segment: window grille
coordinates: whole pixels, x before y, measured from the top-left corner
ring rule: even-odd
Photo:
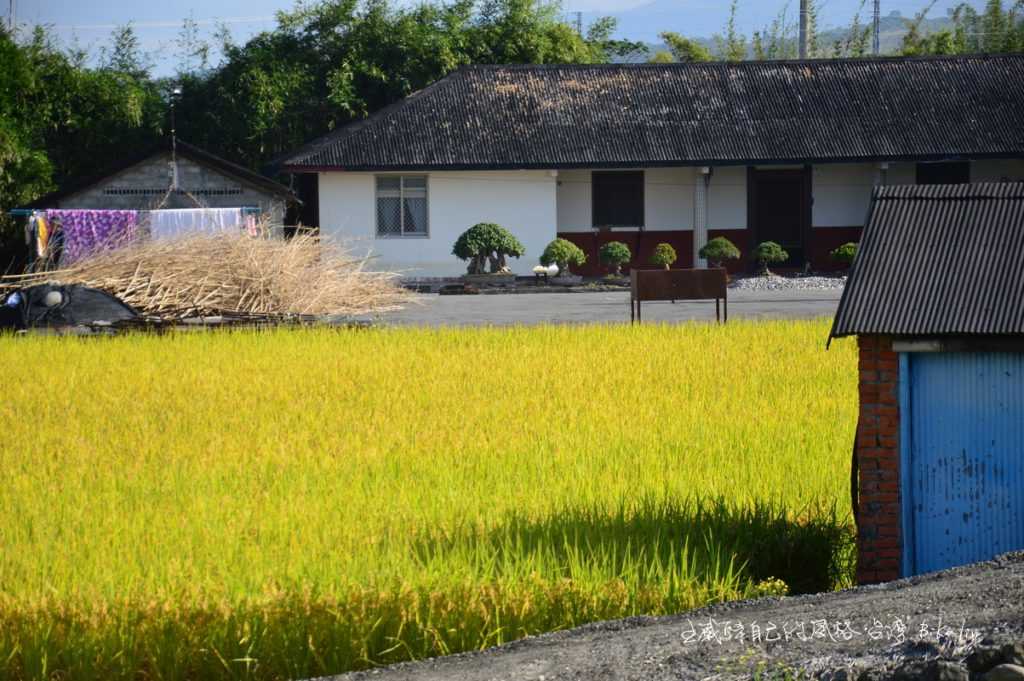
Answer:
[[[427,176],[377,176],[376,181],[376,203],[377,233],[378,237],[428,236]]]

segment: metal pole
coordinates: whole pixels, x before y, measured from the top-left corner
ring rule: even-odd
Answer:
[[[16,24],[16,0],[10,0],[9,9],[9,30],[13,36]]]
[[[800,59],[807,59],[808,53],[809,8],[808,4],[810,0],[801,0],[800,5],[799,34],[799,55]]]
[[[880,53],[880,10],[881,0],[874,0],[873,23],[873,54],[877,57]]]

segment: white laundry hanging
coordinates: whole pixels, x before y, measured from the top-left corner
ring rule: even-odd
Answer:
[[[241,208],[202,208],[200,209],[165,209],[150,211],[148,217],[151,239],[172,239],[197,234],[241,233],[246,225]]]

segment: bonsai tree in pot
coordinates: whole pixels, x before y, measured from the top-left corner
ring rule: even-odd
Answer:
[[[737,247],[725,237],[715,237],[707,242],[699,251],[699,256],[707,261],[713,267],[723,267],[724,260],[733,260],[741,258],[741,253]]]
[[[853,242],[849,242],[842,245],[830,252],[831,258],[837,263],[848,269],[851,265],[857,252],[858,244]]]
[[[626,244],[618,241],[612,241],[605,244],[600,248],[599,255],[601,262],[612,268],[614,276],[621,276],[621,267],[630,261],[632,256],[631,252]]]
[[[762,276],[771,276],[769,265],[786,261],[790,256],[778,243],[771,241],[767,241],[759,244],[755,250],[754,256],[759,265],[759,274]]]
[[[478,275],[486,273],[486,265],[490,264],[490,273],[495,274],[508,272],[507,257],[522,257],[525,253],[525,249],[521,242],[509,231],[495,223],[478,223],[461,234],[454,245],[452,253],[460,259],[469,261],[467,275]]]
[[[676,262],[678,258],[675,250],[669,243],[658,243],[655,248],[650,259],[650,264],[662,266],[667,270],[670,269],[671,265]]]
[[[559,276],[564,276],[570,274],[569,269],[571,265],[580,266],[586,262],[586,255],[577,245],[563,238],[557,238],[549,243],[540,257],[540,264],[547,266],[555,264],[559,267]]]

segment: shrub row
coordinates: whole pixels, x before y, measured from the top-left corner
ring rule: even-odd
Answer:
[[[508,230],[494,223],[478,223],[462,234],[453,246],[452,254],[469,263],[468,274],[483,274],[489,264],[491,273],[508,272],[507,257],[522,257],[526,253],[523,244]],[[568,272],[571,266],[582,266],[587,260],[585,253],[575,244],[563,238],[557,238],[548,244],[540,257],[540,264],[546,266],[556,265],[560,273]],[[699,256],[715,267],[723,267],[726,260],[739,260],[742,252],[726,237],[714,237],[699,250]],[[633,255],[627,244],[619,241],[611,241],[601,246],[598,259],[616,275],[621,275],[621,268],[632,260]],[[758,243],[752,254],[762,274],[769,274],[769,265],[785,262],[791,256],[782,246],[772,240]],[[669,243],[658,243],[649,260],[650,264],[669,268],[679,259],[675,250]],[[830,256],[838,263],[850,266],[856,253],[857,244],[850,242],[830,252]]]

